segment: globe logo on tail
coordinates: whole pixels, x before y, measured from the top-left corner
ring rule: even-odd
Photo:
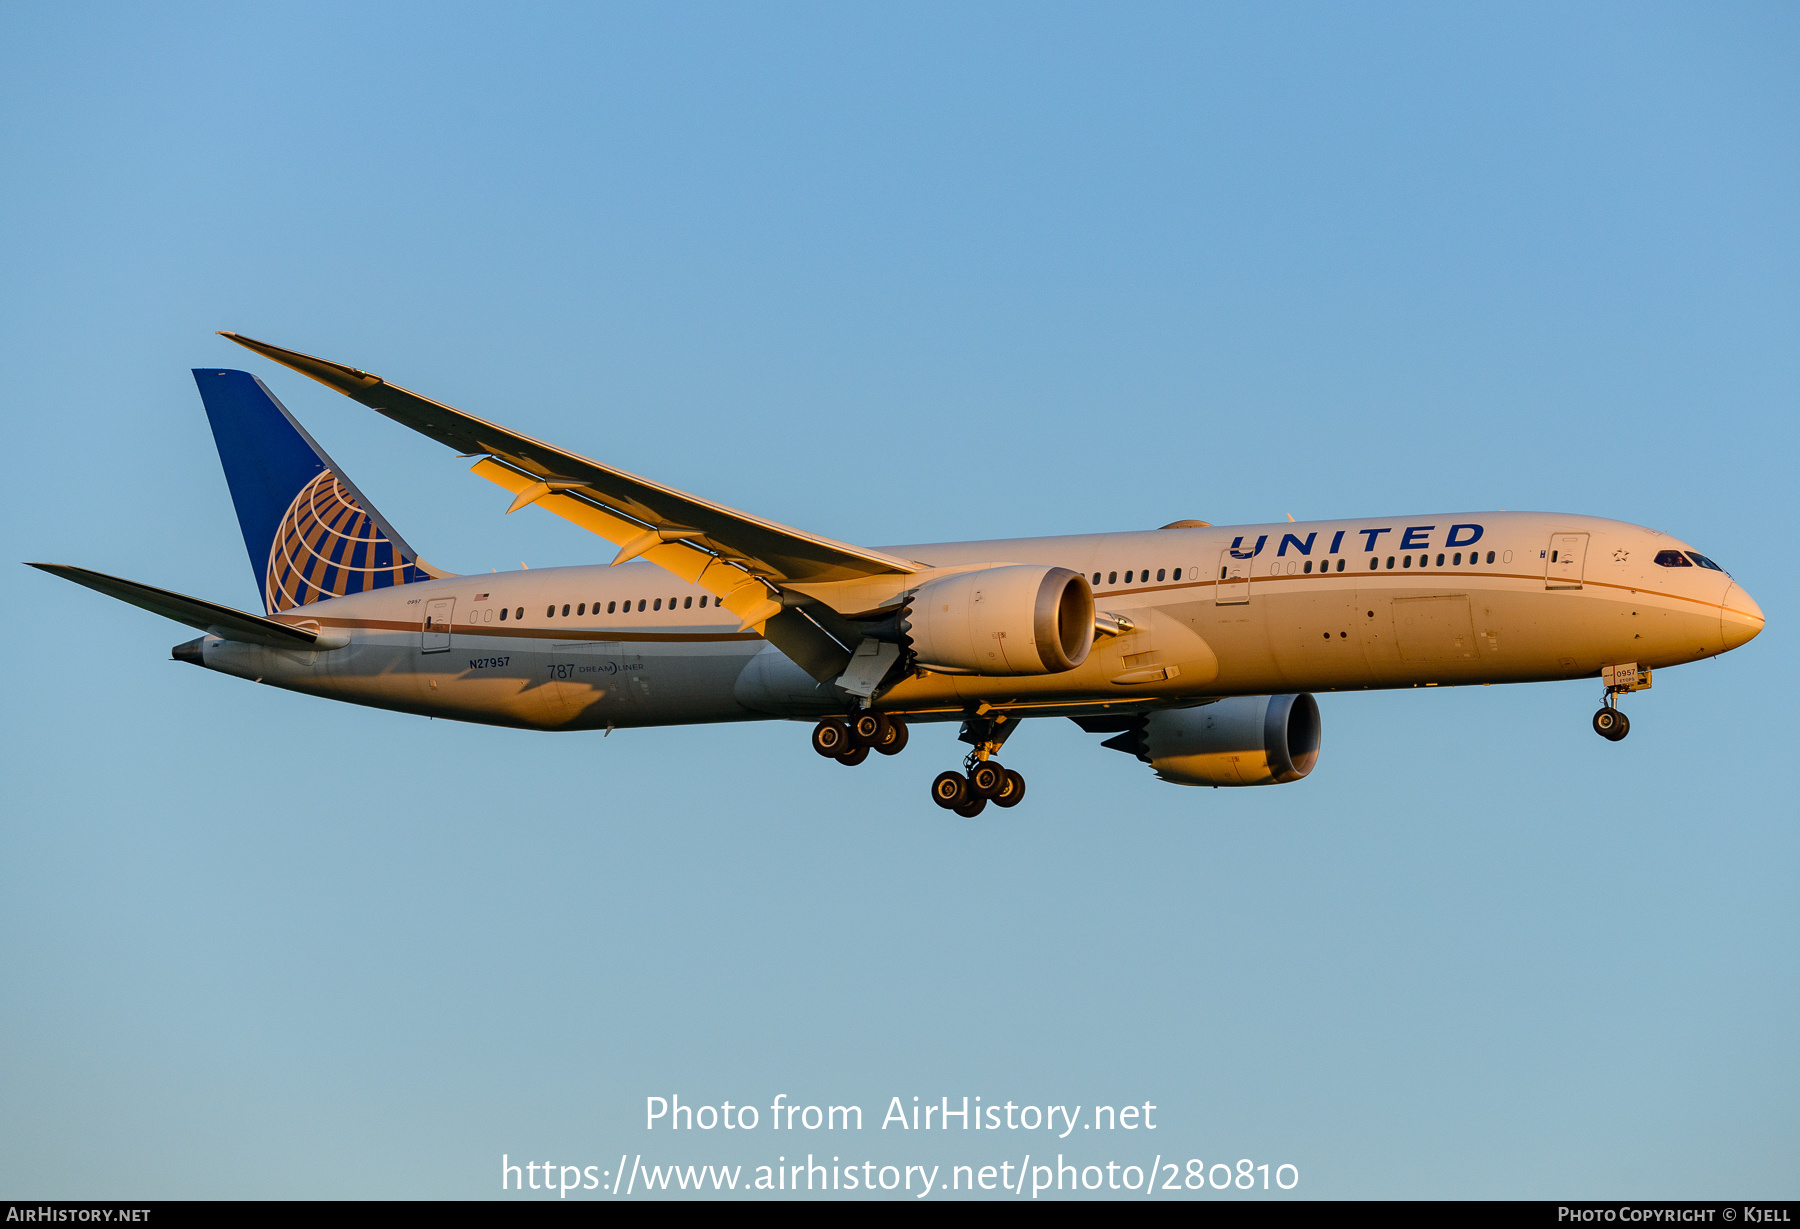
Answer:
[[[328,467],[301,488],[282,518],[272,544],[264,581],[267,610],[276,612],[338,596],[402,584],[414,578],[412,561],[401,555],[368,514]]]

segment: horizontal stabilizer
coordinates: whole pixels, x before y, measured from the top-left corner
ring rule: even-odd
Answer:
[[[304,650],[341,647],[344,642],[341,637],[324,637],[310,630],[202,600],[74,566],[45,563],[29,563],[33,567],[152,612],[225,639],[283,649]]]

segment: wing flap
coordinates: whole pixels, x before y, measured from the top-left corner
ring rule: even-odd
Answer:
[[[315,631],[158,588],[69,565],[30,562],[30,566],[146,610],[225,639],[282,649],[299,650],[342,647],[342,638],[321,636]]]

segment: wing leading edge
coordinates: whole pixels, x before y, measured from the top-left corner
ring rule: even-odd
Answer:
[[[624,547],[654,529],[663,541],[690,540],[725,558],[752,565],[752,570],[775,581],[826,582],[884,574],[909,574],[922,568],[915,562],[816,535],[715,503],[556,447],[430,399],[367,372],[224,331],[219,335],[306,375],[423,434],[464,454],[488,454],[499,466],[477,465],[475,471],[515,491],[515,507],[572,495],[600,506],[623,526],[596,520],[584,526]],[[498,469],[511,469],[522,482],[503,481]]]
[[[784,586],[829,584],[884,576],[898,578],[927,569],[926,565],[809,533],[730,508],[583,457],[432,400],[360,370],[224,331],[219,335],[293,369],[463,454],[485,454],[472,471],[515,494],[509,512],[534,503],[618,545],[615,563],[641,557],[716,594],[724,606],[821,682],[837,678],[849,663],[851,650],[800,609],[809,605],[824,618],[816,602]]]

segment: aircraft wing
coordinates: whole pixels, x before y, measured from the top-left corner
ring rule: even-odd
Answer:
[[[393,419],[464,454],[485,454],[492,459],[478,464],[474,471],[515,492],[513,509],[537,502],[622,546],[621,559],[643,555],[663,564],[654,547],[687,540],[776,583],[787,581],[819,583],[923,570],[921,564],[809,533],[718,504],[564,450],[435,401],[360,370],[224,331],[220,335],[312,378]],[[596,515],[578,516],[568,504],[588,504]]]
[[[292,650],[339,647],[343,641],[300,627],[180,594],[74,566],[45,563],[29,563],[33,567],[200,630],[230,640]]]

